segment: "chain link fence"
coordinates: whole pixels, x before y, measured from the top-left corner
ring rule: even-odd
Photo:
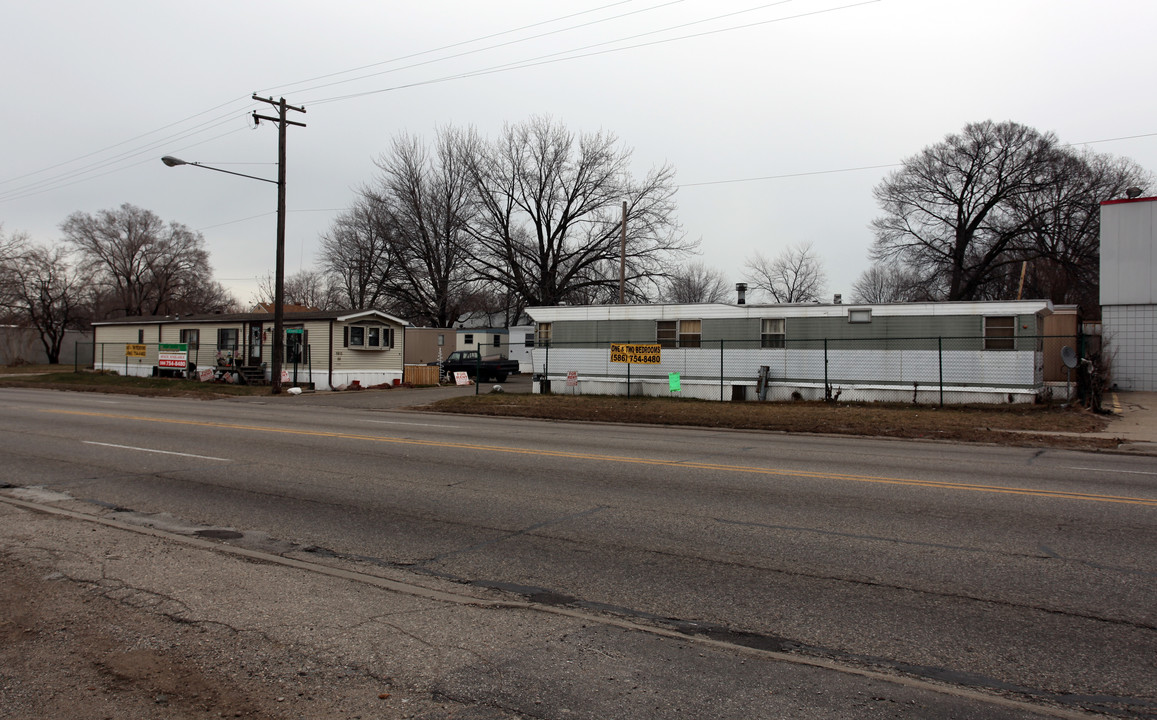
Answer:
[[[253,384],[269,383],[273,352],[272,343],[244,346],[237,345],[229,346],[186,344],[184,368],[172,367],[172,353],[180,354],[177,344],[161,343],[77,343],[75,371],[85,368],[114,372],[127,376],[143,377],[160,376]],[[312,383],[313,379],[310,345],[291,341],[284,345],[283,370],[289,374],[289,380],[294,383]]]
[[[657,347],[657,342],[625,344],[659,351],[635,355],[647,362],[622,362],[623,354],[612,352],[611,343],[551,343],[532,352],[537,392],[690,397],[711,400],[894,402],[925,404],[1034,402],[1072,397],[1076,371],[1065,365],[1061,347],[1071,346],[1078,357],[1084,357],[1078,339],[1071,336],[1022,336],[1014,337],[940,337],[784,340],[703,340],[693,347]]]

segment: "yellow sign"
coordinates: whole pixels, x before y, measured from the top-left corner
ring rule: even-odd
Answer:
[[[136,357],[143,358],[147,356],[147,346],[143,344],[127,344],[125,351],[126,357]]]
[[[661,345],[657,344],[611,344],[610,362],[641,364],[659,364],[661,360]]]

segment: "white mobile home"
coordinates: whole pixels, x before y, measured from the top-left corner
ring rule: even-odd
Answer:
[[[931,402],[1033,402],[1045,389],[1043,319],[1053,312],[1049,301],[852,304],[750,305],[706,304],[535,307],[526,311],[537,322],[534,373],[541,379],[537,389],[566,387],[573,393],[677,395],[707,399],[826,399]],[[635,354],[612,352],[611,344],[655,348],[654,352]]]

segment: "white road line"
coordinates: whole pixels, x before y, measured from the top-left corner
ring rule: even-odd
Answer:
[[[366,420],[366,422],[380,424],[404,425],[426,427],[452,428],[455,429],[460,428],[461,426],[434,424],[410,422],[396,421]]]
[[[159,450],[137,447],[89,441],[81,441],[85,444],[132,450],[152,453],[163,454],[202,459],[225,462],[230,462],[230,459],[199,455]]]
[[[1157,472],[1140,471],[1120,470],[1101,468],[1093,468],[1083,467],[1065,466],[1063,469],[1086,471],[1094,472],[1115,473],[1147,475],[1153,475],[1157,476]]]

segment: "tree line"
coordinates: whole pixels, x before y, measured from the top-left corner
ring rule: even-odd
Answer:
[[[66,331],[84,329],[94,320],[131,316],[204,313],[237,309],[237,301],[213,278],[203,236],[176,222],[167,223],[150,211],[126,203],[116,209],[70,215],[61,226],[63,241],[54,245],[37,244],[25,233],[0,233],[0,322],[31,328],[38,333],[50,363],[58,362]]]
[[[323,234],[317,267],[285,278],[285,303],[321,308],[378,308],[425,326],[449,327],[469,316],[485,316],[494,324],[513,324],[530,305],[618,303],[621,283],[626,302],[728,302],[735,296],[723,273],[693,258],[700,242],[687,240],[676,218],[674,168],[664,164],[637,178],[631,171],[632,154],[611,132],[575,133],[548,117],[533,117],[487,141],[472,129],[443,128],[429,142],[403,133],[375,160],[378,172]],[[854,283],[851,301],[868,303],[918,301],[1042,298],[1096,312],[1099,281],[1099,202],[1150,188],[1154,178],[1130,160],[1065,146],[1054,136],[1014,122],[975,122],[909,158],[873,189],[881,213],[872,223],[871,265]],[[70,215],[61,226],[63,241],[52,247],[39,246],[24,234],[0,234],[0,306],[5,322],[38,329],[50,359],[57,359],[66,329],[83,328],[94,319],[237,311],[241,304],[213,279],[203,237],[180,223],[166,222],[149,211],[127,204],[115,209]],[[745,260],[742,277],[760,300],[776,303],[816,302],[826,297],[826,274],[815,244],[796,243],[769,256],[757,251]],[[273,278],[264,277],[256,301],[272,300]]]

